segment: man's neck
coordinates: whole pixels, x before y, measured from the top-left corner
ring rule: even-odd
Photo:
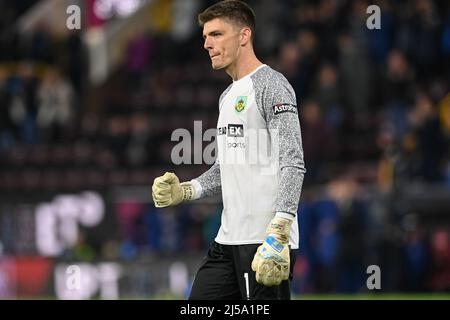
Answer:
[[[238,59],[231,65],[225,70],[230,77],[235,81],[239,80],[252,72],[256,69],[263,64],[254,54],[247,56],[242,56]]]

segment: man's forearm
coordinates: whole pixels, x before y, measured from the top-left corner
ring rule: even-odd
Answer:
[[[216,162],[213,166],[201,175],[191,181],[193,183],[196,193],[196,199],[211,196],[217,195],[221,193],[221,184],[220,165]]]
[[[304,166],[299,166],[287,166],[281,168],[279,184],[279,189],[275,205],[275,212],[288,214],[295,218],[297,211],[302,189],[303,182],[305,171]]]
[[[285,114],[284,119],[278,118],[272,121],[270,127],[278,131],[279,155],[279,187],[274,209],[278,216],[283,212],[285,218],[292,218],[296,216],[300,199],[304,177],[306,171],[302,143],[300,125],[299,120],[295,114]]]

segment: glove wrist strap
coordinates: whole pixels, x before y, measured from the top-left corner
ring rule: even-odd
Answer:
[[[266,231],[267,235],[272,235],[281,243],[285,244],[289,242],[290,230],[292,222],[292,220],[290,220],[283,218],[282,218],[277,217],[273,218],[268,227]]]
[[[194,199],[195,193],[194,187],[189,183],[183,183],[182,185],[181,183],[182,193],[182,201],[191,201]]]

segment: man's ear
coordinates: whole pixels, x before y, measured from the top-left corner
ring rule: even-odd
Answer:
[[[251,40],[252,32],[250,28],[246,27],[245,27],[241,29],[240,40],[240,45],[243,46],[247,45]]]

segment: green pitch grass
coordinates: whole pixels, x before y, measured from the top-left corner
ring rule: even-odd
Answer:
[[[450,300],[450,294],[442,293],[416,293],[412,294],[398,293],[394,293],[384,294],[381,293],[377,294],[323,294],[301,295],[297,295],[293,296],[293,300]]]

